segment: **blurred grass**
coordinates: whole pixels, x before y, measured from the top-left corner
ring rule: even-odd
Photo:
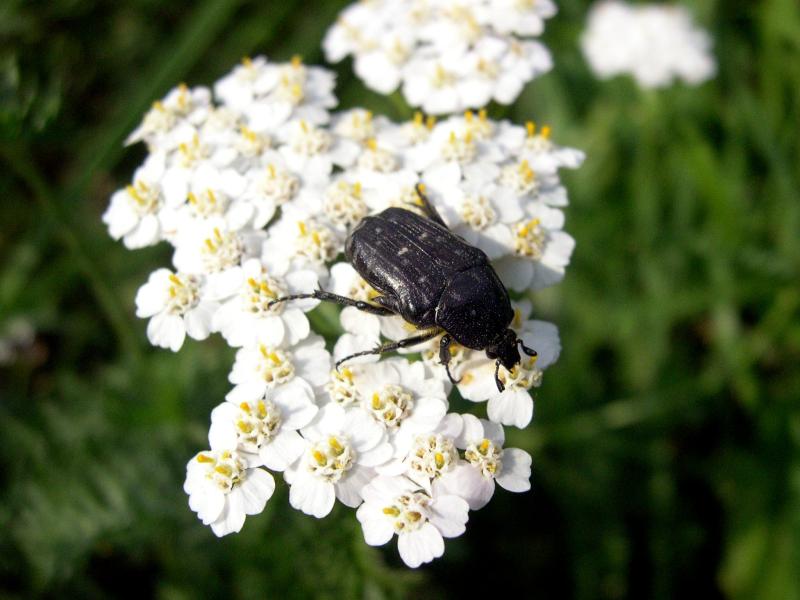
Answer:
[[[515,591],[544,598],[672,598],[691,594],[714,598],[800,599],[800,244],[800,9],[795,0],[686,2],[712,32],[720,65],[718,78],[700,87],[641,92],[625,77],[599,83],[588,74],[576,46],[588,3],[566,0],[545,34],[557,68],[530,86],[508,115],[552,124],[558,141],[586,149],[589,160],[578,172],[564,174],[572,198],[567,227],[579,242],[564,284],[535,296],[538,314],[559,324],[565,351],[538,394],[533,427],[509,433],[510,441],[534,453],[534,492],[524,495],[498,494],[488,508],[472,514],[467,536],[448,542],[445,558],[413,574],[401,568],[394,552],[366,548],[352,512],[338,509],[332,518],[317,522],[288,508],[285,489],[238,535],[218,541],[189,511],[181,488],[185,460],[205,443],[209,411],[224,396],[232,352],[217,341],[189,344],[177,355],[150,348],[133,310],[133,294],[152,268],[170,260],[166,247],[130,253],[108,238],[99,218],[111,192],[129,178],[144,151],[122,148],[121,141],[153,100],[179,81],[209,85],[245,54],[321,61],[318,43],[343,2],[316,3],[223,0],[189,3],[8,0],[0,6],[0,244],[0,322],[22,315],[37,327],[36,343],[13,366],[0,368],[0,589],[3,596],[310,597],[434,597]],[[400,116],[396,103],[365,90],[344,65],[337,66],[341,103]]]

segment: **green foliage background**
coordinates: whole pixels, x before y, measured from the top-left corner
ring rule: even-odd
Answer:
[[[588,3],[565,0],[543,37],[555,56],[556,69],[530,85],[507,116],[552,124],[557,141],[587,150],[586,166],[564,176],[571,195],[567,227],[579,242],[564,284],[535,296],[537,313],[560,326],[564,353],[539,390],[533,427],[508,437],[534,455],[534,490],[526,495],[499,493],[487,508],[471,515],[467,536],[448,542],[445,558],[415,572],[402,568],[395,551],[367,548],[352,512],[340,508],[320,522],[289,509],[284,486],[241,534],[218,540],[194,518],[182,490],[185,460],[204,445],[209,413],[225,394],[232,352],[218,340],[188,343],[178,355],[151,348],[134,313],[134,293],[152,269],[170,260],[166,246],[131,253],[109,239],[99,219],[111,192],[127,181],[145,151],[120,144],[150,104],[176,83],[210,84],[246,54],[284,60],[299,53],[309,62],[322,62],[319,41],[343,3],[252,0],[174,1],[2,0],[0,11],[0,328],[17,315],[29,318],[38,330],[35,342],[14,365],[0,368],[0,594],[7,597],[310,598],[429,598],[513,592],[539,598],[665,598],[800,599],[800,143],[800,7],[796,0],[697,0],[685,2],[714,37],[720,66],[717,78],[701,87],[642,92],[626,77],[599,83],[589,73],[576,46]],[[346,65],[338,65],[340,102],[400,117],[396,103],[365,90]]]

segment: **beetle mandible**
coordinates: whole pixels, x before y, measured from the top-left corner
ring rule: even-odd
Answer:
[[[312,298],[354,307],[369,313],[383,316],[396,314],[422,331],[416,335],[347,356],[336,363],[336,369],[344,362],[358,356],[383,353],[427,341],[442,333],[439,350],[439,358],[452,382],[457,383],[449,371],[450,345],[453,340],[468,348],[485,351],[488,358],[495,359],[495,382],[500,393],[505,389],[499,375],[500,364],[510,370],[521,361],[517,345],[529,356],[536,356],[535,350],[529,349],[509,326],[514,316],[508,293],[490,263],[485,253],[451,232],[426,196],[422,184],[417,184],[416,189],[425,217],[404,208],[390,207],[376,215],[365,217],[348,236],[345,245],[346,258],[360,275],[380,294],[369,302],[359,301],[318,289],[314,293],[285,296],[272,301],[270,305],[296,299]]]

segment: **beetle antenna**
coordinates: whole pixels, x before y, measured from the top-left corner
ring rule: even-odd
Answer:
[[[538,355],[536,351],[530,348],[525,345],[522,339],[517,339],[515,343],[519,344],[525,354],[531,357],[535,357]]]
[[[499,377],[500,359],[496,360],[495,378],[495,382],[499,392],[501,393],[506,389]]]

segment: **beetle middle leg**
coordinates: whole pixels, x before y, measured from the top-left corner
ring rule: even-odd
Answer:
[[[451,383],[456,384],[460,383],[461,379],[456,380],[452,375],[449,368],[449,364],[452,357],[450,351],[450,347],[452,340],[449,334],[444,334],[440,341],[439,354],[440,363],[445,366],[446,373]]]
[[[351,306],[368,313],[383,316],[387,316],[396,314],[388,308],[349,298],[319,289],[310,294],[300,294],[285,296],[274,300],[269,303],[270,307],[278,303],[294,300],[305,299],[314,299],[333,302],[345,306]]]
[[[380,354],[411,346],[430,340],[442,331],[437,328],[397,341],[381,344],[374,349],[358,352],[345,357],[337,361],[335,366],[337,370],[341,364],[356,357],[374,354]]]

